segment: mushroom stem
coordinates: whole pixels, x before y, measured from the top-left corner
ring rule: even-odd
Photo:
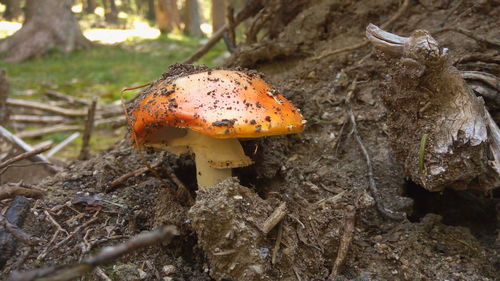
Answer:
[[[246,156],[238,139],[225,139],[209,137],[193,131],[189,129],[185,136],[180,138],[170,140],[163,144],[158,145],[156,144],[148,145],[154,147],[160,147],[178,155],[187,152],[192,152],[194,155],[197,173],[197,180],[199,188],[208,188],[213,186],[227,178],[232,177],[231,168],[248,166],[253,163],[251,159]]]
[[[225,179],[232,176],[232,168],[222,169],[214,168],[209,165],[209,160],[204,153],[196,153],[196,148],[194,154],[196,169],[197,181],[199,188],[209,188],[214,186]]]
[[[231,168],[246,166],[252,164],[252,161],[245,155],[242,147],[238,139],[223,139],[210,137],[191,131],[188,132],[188,137],[192,138],[192,141],[189,146],[194,155],[197,172],[197,180],[199,188],[208,188],[213,186],[227,178],[232,176]]]

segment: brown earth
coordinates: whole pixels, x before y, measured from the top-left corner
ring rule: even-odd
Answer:
[[[182,233],[171,244],[151,247],[127,256],[102,269],[114,280],[190,280],[328,280],[350,214],[355,213],[353,236],[344,266],[333,280],[495,280],[499,275],[496,205],[498,201],[498,191],[485,196],[476,192],[447,190],[439,193],[430,193],[406,179],[390,148],[385,124],[386,112],[380,98],[380,85],[388,71],[378,52],[369,45],[332,55],[323,55],[333,50],[361,43],[364,39],[364,30],[369,23],[381,24],[388,21],[400,8],[400,1],[381,0],[371,1],[269,1],[270,16],[258,42],[244,45],[230,58],[228,65],[256,69],[281,90],[302,112],[308,123],[305,133],[243,142],[246,151],[256,165],[235,170],[235,177],[212,189],[196,191],[194,163],[189,156],[176,157],[153,151],[142,152],[150,163],[163,162],[157,169],[167,186],[150,173],[130,179],[116,189],[107,192],[109,183],[125,173],[145,166],[138,152],[127,139],[88,161],[73,163],[63,172],[39,184],[47,190],[47,195],[33,204],[22,229],[47,241],[34,249],[17,270],[25,270],[48,265],[74,262],[104,246],[118,243],[138,233],[165,224],[176,224]],[[497,21],[500,11],[499,1],[410,1],[407,11],[386,29],[405,36],[417,28],[434,32],[445,27],[460,26],[483,38],[498,39],[499,31]],[[476,69],[499,75],[499,50],[458,33],[449,31],[436,33],[435,38],[450,50],[452,60],[459,69]],[[379,213],[368,187],[367,164],[347,117],[345,100],[354,77],[358,82],[350,102],[356,119],[358,132],[371,158],[381,202],[389,210],[408,213],[403,221],[387,219]],[[281,223],[266,235],[258,227],[282,201],[287,204],[287,215]],[[175,196],[176,184],[172,182],[170,168],[197,199],[193,206]],[[47,212],[69,233],[78,230],[69,240],[63,241],[67,234],[54,235],[57,229],[48,219]],[[21,244],[4,269],[5,277],[25,250]],[[45,254],[50,239],[61,245]],[[95,195],[110,202],[90,200],[86,195]],[[96,280],[92,274],[83,280]]]

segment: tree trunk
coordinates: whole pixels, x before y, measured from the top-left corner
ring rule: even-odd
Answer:
[[[202,38],[203,34],[200,27],[201,23],[200,17],[198,0],[186,0],[185,5],[183,11],[183,20],[185,25],[183,30],[184,34]]]
[[[21,29],[11,36],[0,41],[0,53],[8,53],[4,61],[13,62],[18,62],[26,60],[35,56],[39,56],[47,53],[50,49],[57,48],[66,53],[73,51],[75,49],[89,46],[91,44],[89,40],[83,36],[77,21],[72,12],[71,13],[72,0],[26,0],[26,7],[25,20]]]
[[[89,14],[93,14],[97,6],[96,4],[96,0],[83,0],[84,8],[85,13]]]
[[[225,0],[212,0],[211,16],[212,18],[212,32],[214,33],[224,25],[225,21]]]
[[[156,13],[155,8],[155,1],[153,0],[146,0],[147,2],[147,7],[146,18],[151,21],[154,21],[156,19],[155,14]]]
[[[115,0],[103,0],[103,4],[105,9],[105,20],[108,24],[109,23],[113,24],[118,22],[118,13],[119,13]]]
[[[158,27],[163,34],[171,32],[175,28],[180,28],[180,22],[179,9],[178,11],[176,0],[156,0],[156,7],[155,12]]]
[[[20,0],[3,0],[5,1],[1,1],[6,5],[6,8],[4,14],[4,18],[8,21],[16,20],[17,19],[22,15],[21,2]]]

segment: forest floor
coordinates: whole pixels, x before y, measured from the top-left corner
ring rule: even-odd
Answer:
[[[196,190],[194,163],[189,156],[176,156],[152,151],[138,152],[126,137],[88,161],[75,161],[61,172],[37,185],[45,190],[45,196],[31,204],[22,229],[44,241],[32,249],[20,243],[4,268],[4,277],[13,270],[28,270],[49,265],[74,263],[106,246],[120,243],[137,234],[164,225],[175,225],[180,233],[170,244],[151,246],[130,254],[100,269],[113,280],[418,280],[497,280],[499,274],[497,226],[498,191],[486,196],[477,192],[447,190],[433,194],[407,180],[390,147],[385,126],[386,111],[380,99],[381,85],[387,74],[387,65],[369,44],[329,55],[332,51],[363,43],[366,26],[370,23],[381,25],[401,10],[401,1],[384,0],[370,1],[281,1],[265,26],[268,36],[253,44],[245,44],[225,63],[259,70],[298,107],[308,121],[306,130],[300,134],[244,141],[244,149],[256,164],[235,170],[235,177],[209,190]],[[455,24],[486,38],[498,38],[499,32],[497,24],[500,8],[494,1],[403,1],[408,7],[386,29],[406,37],[416,29],[436,30]],[[451,59],[459,69],[480,69],[498,76],[498,50],[458,33],[440,32],[434,36],[444,47],[449,48]],[[402,221],[389,219],[379,214],[369,187],[366,158],[359,146],[358,135],[370,156],[382,203],[387,209],[408,214]],[[286,215],[280,224],[265,235],[258,227],[281,203],[287,203]],[[124,174],[145,167],[144,159],[155,166],[162,181],[148,172],[131,178],[111,189],[110,183]],[[195,199],[194,203],[179,199],[173,192],[184,184]],[[492,53],[496,60],[460,63],[460,58]],[[347,115],[349,105],[357,122],[357,132],[353,131]],[[147,67],[165,68],[168,64],[152,58]],[[88,274],[82,280],[96,280],[97,275]],[[356,88],[349,87],[357,80]]]

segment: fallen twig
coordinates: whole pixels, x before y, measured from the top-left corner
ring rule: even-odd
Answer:
[[[82,129],[82,126],[78,125],[74,125],[60,124],[62,125],[58,125],[52,126],[39,128],[39,129],[24,131],[17,133],[16,136],[23,139],[26,138],[33,138],[42,136],[50,134],[64,132],[73,131],[77,131]]]
[[[71,280],[92,271],[97,267],[114,261],[124,255],[145,247],[156,244],[163,241],[169,242],[173,237],[180,234],[175,226],[163,226],[157,230],[140,234],[133,238],[121,244],[114,246],[104,248],[96,255],[86,259],[81,263],[66,266],[52,267],[48,267],[26,272],[16,272],[12,273],[9,279],[11,281],[24,281],[59,280],[57,281]]]
[[[184,61],[182,62],[188,64],[192,63],[196,61],[202,57],[222,38],[224,34],[227,30],[227,23],[225,23],[222,27],[217,30],[212,36],[209,41],[202,46],[199,50]]]
[[[24,196],[30,198],[40,198],[44,195],[44,191],[40,189],[32,188],[28,188],[24,187],[19,184],[18,184],[11,186],[7,185],[0,188],[0,200],[3,200],[9,198],[13,198],[18,195]]]
[[[84,110],[74,110],[63,108],[56,106],[52,106],[38,102],[22,100],[18,99],[8,98],[7,103],[8,106],[14,106],[30,108],[54,113],[65,116],[72,117],[85,117],[87,114]]]
[[[55,126],[45,127],[38,129],[20,132],[15,135],[21,138],[31,138],[38,137],[54,133],[62,132],[75,131],[83,131],[85,126],[77,125],[60,124]],[[115,117],[97,120],[94,123],[94,127],[98,128],[102,126],[111,125],[115,128],[123,126],[126,124],[124,117],[120,116],[121,117]]]
[[[67,121],[67,119],[61,116],[53,116],[33,115],[27,115],[20,114],[16,115],[12,115],[8,118],[11,122],[30,123],[50,123],[48,124],[61,123]]]
[[[142,167],[138,169],[124,174],[111,182],[106,190],[106,192],[110,192],[111,191],[117,186],[121,184],[127,180],[128,179],[134,177],[136,177],[148,171],[150,169],[147,167]],[[155,168],[159,166],[162,162],[160,161],[156,163],[151,165],[151,168]]]
[[[177,190],[176,194],[177,198],[181,199],[182,200],[187,200],[188,205],[193,205],[195,201],[191,194],[187,188],[180,180],[175,173],[171,166],[167,165],[166,164],[165,169],[165,170],[167,174],[173,183],[177,186]]]
[[[277,237],[275,243],[273,250],[272,257],[271,261],[273,265],[276,263],[277,254],[280,248],[281,240],[282,240],[283,226],[283,222],[280,222],[279,225]]]
[[[271,214],[262,224],[260,228],[261,230],[264,234],[268,234],[285,216],[287,212],[287,207],[285,202],[282,202]]]
[[[9,112],[7,106],[7,102],[9,90],[9,84],[6,78],[6,73],[4,69],[0,69],[0,125],[3,125],[8,121],[9,117]]]
[[[347,206],[347,208],[344,217],[344,224],[343,222],[344,227],[342,235],[340,241],[338,249],[337,256],[333,264],[332,270],[328,280],[334,280],[339,273],[342,266],[345,262],[350,245],[353,237],[354,231],[355,222],[356,210],[353,206]]]
[[[17,239],[25,244],[32,246],[35,246],[41,243],[43,240],[39,238],[33,236],[27,233],[22,230],[16,225],[11,223],[2,215],[0,215],[0,225],[1,225],[10,233]]]
[[[0,164],[0,169],[2,169],[14,163],[28,158],[32,158],[33,156],[46,151],[50,149],[52,147],[52,143],[39,148],[29,151],[22,153],[11,158],[1,163]]]
[[[368,45],[370,43],[368,40],[364,40],[364,41],[353,45],[338,49],[330,51],[320,55],[313,58],[315,60],[320,60],[324,58],[325,57],[344,52],[355,50],[363,47]],[[409,0],[405,0],[402,4],[401,6],[395,14],[386,22],[382,24],[381,23],[381,28],[384,29],[391,25],[402,16],[406,12],[409,7],[411,1]]]
[[[67,242],[70,239],[77,233],[82,229],[83,229],[92,223],[99,219],[100,218],[96,215],[100,212],[96,212],[96,214],[89,220],[83,224],[79,226],[74,230],[65,238],[52,247],[47,249],[37,257],[37,261],[42,259],[46,257],[45,256],[54,250],[57,249]]]
[[[9,131],[2,126],[0,124],[0,136],[12,143],[13,145],[22,150],[28,152],[28,151],[32,151],[33,149],[30,145],[26,144],[23,140],[9,132]],[[40,154],[36,154],[30,157],[30,159],[34,161],[37,161],[44,162],[51,165],[46,166],[50,171],[54,173],[58,172],[59,169],[51,164],[46,157]]]
[[[56,145],[50,150],[46,153],[47,158],[48,157],[52,157],[52,156],[63,148],[70,143],[79,136],[80,136],[80,134],[79,132],[75,132],[61,142]]]
[[[97,266],[94,271],[94,273],[97,277],[103,281],[112,281],[99,266]]]
[[[90,153],[89,148],[90,140],[94,127],[94,123],[95,115],[97,104],[97,97],[94,97],[90,106],[88,110],[88,113],[83,134],[83,138],[82,145],[79,157],[78,156],[79,160],[87,160],[89,157]]]
[[[63,93],[52,90],[47,90],[46,92],[45,90],[45,95],[56,99],[63,100],[70,104],[79,104],[87,106],[91,103],[88,100],[82,99],[77,98]]]

